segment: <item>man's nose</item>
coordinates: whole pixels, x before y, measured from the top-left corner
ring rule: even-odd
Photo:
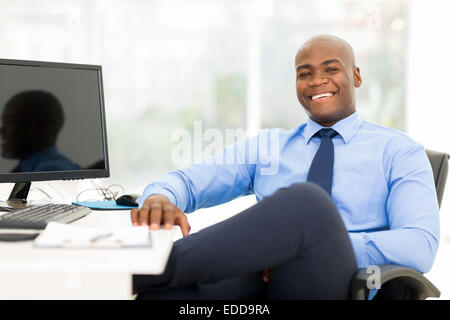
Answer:
[[[320,74],[316,74],[311,78],[310,85],[311,86],[320,86],[320,85],[328,83],[329,79]]]

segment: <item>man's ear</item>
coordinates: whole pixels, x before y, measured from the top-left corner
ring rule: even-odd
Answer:
[[[353,71],[354,83],[355,87],[357,87],[357,88],[361,86],[362,80],[360,73],[360,71],[359,67],[354,67]]]

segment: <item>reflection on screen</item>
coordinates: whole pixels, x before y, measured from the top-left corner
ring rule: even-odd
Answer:
[[[0,65],[0,136],[1,146],[0,173],[28,172],[71,171],[85,169],[105,169],[105,162],[103,148],[98,74],[97,70],[4,65]]]

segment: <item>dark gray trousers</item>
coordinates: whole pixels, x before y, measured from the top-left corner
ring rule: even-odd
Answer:
[[[348,234],[337,209],[329,195],[319,187],[310,183],[300,183],[281,189],[233,217],[178,240],[174,244],[165,272],[161,276],[133,275],[133,288],[138,294],[138,299],[181,299],[186,300],[211,299],[345,299],[349,297],[351,279],[358,270],[352,246]],[[271,276],[268,285],[263,281],[261,269],[271,267]]]

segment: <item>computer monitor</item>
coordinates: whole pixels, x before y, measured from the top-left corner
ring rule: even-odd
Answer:
[[[109,177],[109,167],[106,132],[102,72],[102,66],[34,61],[0,59],[0,183],[16,183],[7,202],[25,202],[32,181],[85,179]]]

